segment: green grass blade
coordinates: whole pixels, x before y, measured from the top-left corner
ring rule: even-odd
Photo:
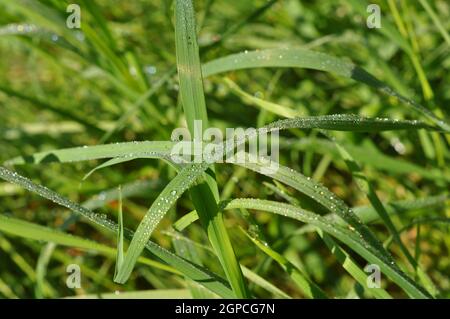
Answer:
[[[368,227],[364,225],[361,221],[346,204],[327,189],[315,182],[292,169],[287,168],[280,165],[277,171],[271,175],[261,170],[268,164],[263,164],[254,161],[253,163],[237,164],[255,171],[269,176],[298,190],[328,209],[330,212],[334,212],[342,219],[346,221],[352,231],[357,234],[361,243],[364,243],[364,247],[383,261],[385,265],[389,268],[389,273],[394,273],[415,286],[417,290],[422,291],[423,296],[428,294],[399,269],[391,255],[386,251],[382,245],[373,234]]]
[[[129,291],[117,293],[105,293],[93,294],[81,295],[74,297],[70,297],[67,299],[192,299],[191,293],[186,289],[154,289],[156,290],[134,291]]]
[[[364,272],[347,252],[335,242],[331,236],[327,234],[325,234],[319,229],[319,234],[323,239],[325,243],[330,250],[346,271],[363,287],[366,287],[367,283],[367,273]],[[378,299],[392,299],[392,296],[382,288],[374,288],[370,289],[365,289],[365,291],[373,296]]]
[[[177,66],[180,84],[180,94],[188,127],[192,135],[196,136],[194,121],[201,120],[203,129],[208,128],[208,122],[199,54],[194,8],[191,0],[175,0],[175,31]],[[222,215],[218,208],[217,203],[219,199],[218,189],[214,177],[209,174],[205,174],[205,182],[192,188],[190,192],[193,203],[208,234],[209,239],[216,252],[229,281],[237,297],[244,298],[249,297],[246,285],[223,221]]]
[[[419,0],[420,3],[426,11],[431,18],[436,27],[439,31],[444,39],[448,46],[450,46],[450,36],[448,32],[443,25],[443,24],[436,13],[430,5],[427,0]]]
[[[100,145],[94,146],[87,146],[40,152],[29,156],[16,157],[4,163],[8,165],[31,164],[54,162],[59,162],[63,163],[108,158],[117,158],[109,162],[102,164],[99,168],[113,164],[123,162],[137,158],[164,158],[170,155],[172,149],[176,142],[166,141],[142,141],[140,142],[130,142]],[[420,129],[435,130],[436,128],[428,125],[420,121],[398,120],[394,120],[386,118],[367,118],[352,114],[336,114],[334,115],[314,116],[281,120],[272,123],[260,129],[256,134],[262,134],[267,132],[267,130],[283,130],[296,128],[301,129],[317,129],[358,132],[374,132],[394,130],[415,130]]]
[[[113,280],[119,283],[125,283],[129,277],[137,260],[144,249],[152,233],[166,213],[181,195],[194,184],[198,177],[202,175],[205,169],[206,164],[194,164],[194,165],[183,168],[173,180],[171,180],[151,206],[140,223],[135,233],[128,249],[124,257],[123,262],[118,269],[118,273]]]
[[[384,206],[375,191],[372,184],[364,174],[358,164],[350,154],[339,144],[336,141],[335,143],[342,157],[343,158],[361,190],[365,193],[370,202],[391,234],[410,264],[417,272],[422,282],[430,293],[434,296],[437,294],[436,288],[431,280],[417,263],[402,241],[397,230]]]
[[[191,241],[187,240],[180,239],[181,234],[175,231],[172,238],[172,242],[175,250],[178,255],[186,259],[199,265],[204,265],[198,255],[195,247]],[[217,297],[209,291],[205,290],[204,288],[188,278],[185,278],[187,282],[187,285],[191,294],[194,299],[209,299]]]
[[[342,266],[363,288],[366,287],[367,281],[367,275],[344,249],[338,245],[330,235],[324,233],[319,229],[308,224],[296,230],[295,234],[301,234],[301,231],[305,229],[310,229],[316,231],[323,240],[331,252]],[[286,199],[286,201],[295,206],[299,206],[298,200],[283,192],[280,185],[277,187],[267,183],[267,186],[271,186],[271,189],[281,196]],[[374,289],[365,289],[366,292],[376,298],[383,299],[390,299],[392,298],[383,288],[378,288]],[[293,233],[278,241],[278,243],[291,240]],[[335,221],[340,221],[344,227],[347,224],[342,220],[337,218]],[[366,222],[362,219],[363,222]]]
[[[145,248],[182,273],[223,298],[232,298],[234,294],[225,282],[218,276],[192,263],[187,261],[168,251],[162,247],[150,241],[145,244]],[[35,184],[30,180],[18,174],[0,166],[0,178],[13,183],[69,209],[74,212],[86,218],[90,221],[116,234],[118,226],[112,221],[107,219],[76,203],[43,186]],[[124,236],[128,239],[133,238],[133,232],[125,229]]]
[[[284,298],[291,299],[291,297],[268,281],[257,274],[245,266],[241,265],[241,268],[244,275],[248,280],[254,283],[258,286],[270,292],[275,296],[280,298]],[[185,215],[177,221],[174,225],[178,225],[179,229],[176,230],[180,231],[183,230],[195,221],[199,219],[196,211],[192,211],[190,214]],[[182,247],[186,250],[185,254],[190,254],[195,249],[194,245],[190,239],[184,236],[181,233],[177,232],[174,234],[167,234],[172,236],[177,239],[178,244],[182,243],[180,242],[188,243],[189,250],[186,246]],[[202,245],[196,245],[199,247],[206,250],[210,253],[214,253],[210,247]],[[189,215],[192,217],[187,220],[183,218],[184,217]],[[198,264],[199,264],[198,260],[192,260]],[[180,221],[184,219],[181,223]]]
[[[247,279],[255,284],[260,287],[263,288],[274,295],[275,296],[279,298],[289,299],[293,298],[268,281],[243,265],[241,265],[242,271],[244,275]]]
[[[281,105],[263,100],[245,92],[234,82],[228,78],[224,78],[225,83],[231,90],[234,93],[242,98],[244,102],[255,105],[274,114],[284,117],[289,118],[293,118],[302,115],[297,111]]]
[[[241,228],[240,228],[249,239],[262,251],[273,259],[286,271],[301,290],[308,298],[317,299],[327,299],[326,294],[313,282],[302,273],[302,271],[286,259],[286,258],[275,251],[267,245],[256,238],[253,237]]]
[[[86,146],[55,150],[47,151],[36,153],[30,156],[25,156],[14,158],[6,162],[7,165],[28,164],[33,164],[53,162],[58,162],[62,163],[101,159],[119,157],[126,158],[138,154],[144,157],[152,158],[157,158],[169,153],[175,143],[169,141],[165,142],[145,142],[129,142],[91,146]]]
[[[123,264],[124,260],[124,251],[123,236],[124,230],[123,223],[122,202],[122,196],[121,187],[119,187],[119,200],[118,221],[117,242],[117,251],[116,262],[115,273],[114,277],[116,277]]]
[[[56,244],[71,247],[76,247],[81,249],[95,251],[106,256],[112,257],[116,255],[116,249],[99,243],[76,236],[59,231],[43,226],[0,214],[0,230],[3,232],[24,238],[35,240],[52,242]],[[156,261],[146,258],[140,258],[138,263],[140,263],[166,271],[176,274],[180,274],[177,270],[171,267]]]
[[[243,208],[252,209],[269,212],[292,218],[310,224],[319,228],[330,235],[338,239],[364,258],[369,262],[379,265],[382,272],[386,274],[391,279],[413,298],[430,298],[429,294],[421,288],[398,268],[393,265],[390,261],[381,256],[362,240],[358,234],[353,231],[328,221],[321,216],[294,206],[273,201],[253,199],[237,199],[230,202],[226,205],[225,209]]]
[[[387,85],[376,78],[361,68],[353,64],[327,54],[301,49],[292,48],[288,49],[271,49],[247,52],[235,54],[220,58],[209,62],[203,65],[203,74],[206,76],[242,69],[259,68],[276,68],[280,67],[299,68],[304,68],[317,70],[332,73],[346,78],[350,78],[368,85],[384,93],[397,98],[404,103],[422,114],[445,131],[450,132],[450,125],[442,119],[436,117],[431,111],[414,101],[397,93]]]

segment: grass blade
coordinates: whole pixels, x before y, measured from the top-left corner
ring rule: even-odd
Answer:
[[[240,228],[243,233],[262,251],[273,259],[286,271],[301,290],[308,298],[317,299],[327,299],[326,294],[314,283],[302,273],[303,272],[285,258],[267,245],[256,238],[253,237],[241,228]]]
[[[267,200],[249,199],[237,199],[228,203],[224,208],[227,209],[241,208],[252,209],[269,212],[292,218],[316,226],[325,232],[341,241],[368,261],[375,264],[379,265],[381,270],[390,278],[407,292],[412,298],[430,298],[429,294],[421,288],[413,281],[388,261],[370,248],[355,232],[341,226],[331,223],[322,217],[313,213],[291,205]]]
[[[179,197],[194,184],[198,177],[202,175],[207,164],[194,164],[194,165],[184,167],[173,180],[171,180],[151,206],[140,223],[135,233],[128,249],[124,257],[123,262],[118,269],[118,273],[113,280],[119,283],[125,283],[132,271],[137,260],[144,249],[152,233],[166,213]]]
[[[292,48],[288,49],[271,49],[234,54],[211,61],[207,63],[203,66],[203,74],[206,76],[242,69],[259,68],[269,67],[273,68],[278,67],[303,68],[312,69],[331,73],[358,81],[368,85],[388,95],[395,97],[407,105],[411,107],[425,116],[431,121],[445,131],[450,133],[450,124],[434,115],[431,111],[414,101],[399,94],[382,82],[361,68],[353,64],[327,54],[301,49]]]
[[[197,33],[195,19],[194,8],[191,0],[175,0],[175,30],[177,65],[180,84],[181,99],[188,127],[192,136],[196,136],[194,121],[201,120],[203,129],[208,128],[208,120],[203,88],[203,84],[197,39]],[[190,189],[190,193],[193,203],[208,234],[209,239],[219,259],[236,296],[240,298],[245,298],[249,297],[246,285],[223,221],[222,215],[218,208],[217,204],[219,197],[217,185],[214,177],[209,174],[204,174],[205,182]]]
[[[187,261],[168,251],[162,247],[148,240],[144,247],[161,259],[187,276],[223,298],[232,298],[234,295],[226,283],[218,276],[192,263]],[[88,209],[77,204],[49,189],[43,186],[35,184],[30,180],[16,173],[6,169],[0,166],[0,178],[13,183],[69,209],[74,212],[86,218],[90,221],[116,234],[118,226],[112,221],[104,218]],[[133,238],[133,233],[125,228],[124,235],[127,239]]]

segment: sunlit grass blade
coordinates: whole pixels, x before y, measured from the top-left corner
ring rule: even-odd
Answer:
[[[264,243],[248,234],[247,232],[241,229],[248,238],[261,250],[266,254],[272,258],[285,270],[301,290],[308,298],[317,299],[327,299],[326,294],[313,282],[303,274],[301,270],[291,263],[283,256],[278,253]]]
[[[180,95],[187,124],[192,136],[203,132],[195,132],[195,121],[202,121],[203,130],[209,127],[203,87],[203,81],[200,62],[194,8],[191,0],[175,0],[175,35],[177,66],[180,84]],[[208,234],[209,239],[216,252],[236,297],[243,298],[249,297],[245,281],[237,260],[220,212],[217,205],[219,197],[217,184],[214,177],[209,174],[204,174],[205,181],[201,184],[191,188],[190,193],[193,203]],[[211,165],[211,171],[215,170]]]
[[[203,65],[203,74],[206,76],[242,69],[259,68],[269,67],[274,68],[280,67],[301,68],[305,68],[328,72],[364,83],[384,93],[397,98],[408,106],[413,108],[422,114],[445,131],[450,132],[450,125],[442,119],[437,118],[431,111],[414,101],[397,93],[388,86],[361,68],[351,63],[327,54],[318,52],[295,48],[283,49],[271,49],[247,52],[235,54],[220,58],[209,62]]]
[[[130,142],[79,147],[39,152],[29,156],[16,157],[4,163],[8,165],[27,164],[32,164],[52,162],[73,162],[109,158],[117,158],[110,162],[100,165],[110,166],[108,165],[131,160],[137,158],[163,158],[168,157],[176,142],[168,141],[138,141],[134,142]],[[404,130],[408,129],[415,130],[420,129],[435,130],[436,128],[428,125],[420,121],[399,120],[384,118],[367,118],[352,114],[336,114],[334,115],[314,116],[280,120],[272,123],[260,129],[256,134],[262,134],[267,132],[267,130],[283,130],[295,128],[302,129],[320,129],[341,131],[362,132],[374,132],[394,130]]]
[[[349,254],[341,247],[338,245],[330,235],[326,234],[319,230],[318,232],[323,239],[325,243],[330,250],[336,258],[342,265],[343,268],[363,287],[367,287],[367,278],[368,274],[362,270]],[[372,295],[376,298],[381,299],[391,299],[392,297],[387,291],[381,288],[364,289],[368,294]]]
[[[33,240],[52,242],[59,245],[78,248],[89,251],[94,251],[105,256],[112,257],[116,256],[116,249],[93,241],[66,233],[44,226],[0,214],[0,230],[5,233]],[[176,274],[181,274],[175,269],[165,264],[143,257],[142,257],[137,261],[142,264]]]
[[[116,262],[115,273],[114,277],[116,277],[123,264],[124,260],[124,242],[123,235],[124,229],[123,222],[122,201],[122,196],[121,187],[119,186],[119,200],[118,221],[117,242],[117,251]]]
[[[74,297],[68,297],[68,299],[192,299],[191,293],[186,289],[153,289],[155,290],[132,291],[105,293],[93,294],[81,295]]]
[[[242,208],[251,209],[262,211],[270,212],[295,219],[315,226],[341,241],[369,262],[379,265],[381,270],[407,293],[414,298],[430,298],[431,296],[407,276],[396,267],[388,260],[381,256],[363,241],[357,233],[349,229],[330,222],[318,215],[295,206],[267,200],[249,199],[237,199],[228,203],[224,209]]]
[[[218,276],[196,265],[181,258],[149,240],[144,246],[152,253],[193,280],[222,297],[227,298],[232,298],[234,294],[225,282]],[[93,223],[102,227],[116,234],[118,226],[113,221],[109,220],[74,202],[43,186],[35,184],[30,180],[16,173],[6,169],[0,166],[0,178],[21,186],[26,189],[69,209],[74,212],[86,218]],[[134,234],[125,228],[124,235],[127,239],[132,239]]]
[[[142,142],[129,142],[91,146],[83,146],[79,147],[56,150],[47,151],[36,153],[30,156],[17,157],[6,162],[7,165],[28,164],[33,164],[53,162],[57,162],[64,163],[100,159],[120,157],[124,158],[131,157],[138,154],[144,157],[151,158],[153,156],[156,158],[161,157],[161,155],[170,154],[170,151],[174,144],[175,143],[169,141],[165,142],[152,142],[144,141]]]
[[[429,277],[417,263],[402,241],[397,230],[384,206],[378,196],[371,182],[364,174],[360,166],[350,154],[337,142],[335,142],[338,149],[347,166],[351,172],[359,187],[366,195],[371,204],[383,222],[386,226],[408,261],[417,273],[422,282],[430,293],[434,296],[438,293],[433,283]]]
[[[115,277],[114,280],[119,283],[125,283],[131,273],[138,258],[144,249],[152,233],[166,213],[179,197],[196,182],[197,178],[203,174],[206,164],[194,164],[191,166],[187,166],[180,171],[175,178],[171,180],[151,206],[140,223],[135,233],[127,251]]]

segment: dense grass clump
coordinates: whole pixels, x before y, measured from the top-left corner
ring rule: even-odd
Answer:
[[[6,298],[112,297],[187,298],[450,298],[449,184],[450,132],[448,97],[450,34],[450,6],[445,0],[411,2],[391,0],[375,1],[381,10],[381,28],[367,28],[368,2],[360,0],[336,1],[253,1],[191,0],[119,2],[79,0],[80,26],[72,28],[75,19],[67,1],[20,0],[0,2],[0,64],[1,146],[0,161],[0,296]],[[226,128],[254,128],[247,137],[221,141],[214,146],[215,153],[194,162],[174,160],[173,150],[178,145],[172,134],[179,127],[194,137],[214,127],[225,133]],[[229,160],[235,150],[274,132],[280,135],[276,145],[280,151],[277,159],[242,153],[244,161]],[[186,146],[206,146],[207,140]],[[379,272],[381,281],[374,280],[373,272]]]

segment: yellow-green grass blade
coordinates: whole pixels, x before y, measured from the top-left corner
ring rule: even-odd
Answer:
[[[224,78],[225,84],[230,88],[232,92],[241,97],[243,101],[257,106],[263,110],[266,110],[274,114],[278,115],[282,117],[291,118],[297,117],[302,115],[297,111],[293,109],[278,104],[263,100],[245,92],[234,82],[228,78]]]
[[[249,239],[261,250],[266,254],[276,261],[289,275],[301,290],[308,298],[317,299],[327,299],[326,294],[313,282],[297,267],[290,262],[283,256],[275,251],[267,245],[256,238],[253,237],[241,228],[240,228]]]
[[[175,31],[177,66],[180,84],[180,95],[188,127],[193,136],[201,132],[195,132],[194,124],[196,120],[202,121],[203,130],[208,127],[208,121],[203,86],[196,27],[194,8],[191,0],[175,0]],[[249,297],[246,284],[225,227],[222,215],[218,208],[217,204],[219,197],[217,185],[214,177],[210,174],[204,174],[205,181],[191,188],[190,193],[193,203],[208,234],[209,239],[219,259],[236,297],[243,298]]]
[[[324,233],[320,230],[318,230],[319,235],[321,236],[327,246],[346,271],[363,287],[365,288],[367,284],[367,278],[368,274],[362,270],[349,254],[341,247],[338,245],[330,235]],[[392,296],[385,290],[381,288],[372,288],[370,289],[365,289],[365,291],[373,296],[378,299],[392,299]]]
[[[185,215],[172,225],[178,225],[178,232],[167,234],[177,239],[178,243],[184,242],[190,244],[187,246],[191,247],[187,253],[192,254],[192,250],[195,249],[195,246],[205,250],[210,253],[214,254],[214,251],[210,247],[203,245],[198,244],[194,242],[180,233],[184,229],[197,220],[198,220],[198,216],[196,211],[193,211]],[[291,297],[287,294],[265,279],[250,269],[241,264],[241,268],[244,275],[247,279],[255,284],[271,293],[278,298],[282,298],[291,299]],[[180,221],[186,216],[190,215],[192,218],[181,223],[177,223]],[[196,264],[200,264],[197,260],[193,260]],[[185,249],[188,247],[184,246],[183,248]]]
[[[66,299],[191,299],[192,297],[191,293],[186,289],[157,289],[155,290],[131,291],[116,293],[118,292],[108,293],[91,294],[85,295],[81,295],[74,297],[69,297]]]

